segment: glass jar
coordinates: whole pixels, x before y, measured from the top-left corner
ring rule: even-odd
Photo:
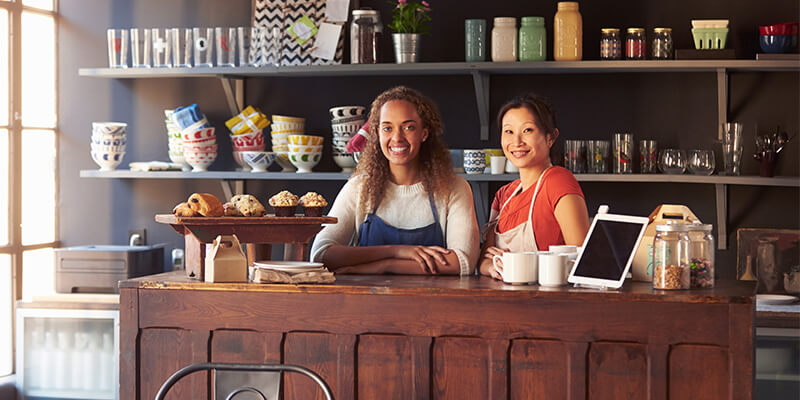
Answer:
[[[547,52],[546,49],[546,37],[545,22],[543,17],[523,17],[521,20],[521,26],[519,30],[519,61],[545,61]]]
[[[626,59],[633,60],[644,60],[646,57],[646,51],[645,30],[642,28],[630,28],[627,30],[626,47]]]
[[[684,224],[674,224],[656,225],[656,234],[653,243],[653,288],[658,289],[666,289],[670,290],[690,288],[689,248],[688,227]]]
[[[672,59],[674,51],[673,45],[672,32],[671,28],[654,28],[654,36],[652,42],[652,59]]]
[[[715,247],[714,238],[712,234],[712,224],[707,224],[695,223],[688,225],[689,255],[689,262],[691,281],[690,288],[713,288],[715,283]]]
[[[622,48],[620,30],[615,28],[605,28],[601,30],[600,55],[601,60],[618,60],[622,58]]]
[[[380,44],[383,28],[378,11],[369,9],[352,10],[351,37],[351,64],[374,64],[380,62],[381,57],[380,50]]]
[[[517,33],[516,18],[512,17],[495,17],[492,32],[492,61],[501,62],[517,61]]]
[[[558,2],[558,10],[554,18],[554,47],[553,52],[555,61],[578,61],[582,59],[582,19],[577,2]]]

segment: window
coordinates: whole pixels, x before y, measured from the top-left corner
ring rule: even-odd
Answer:
[[[56,50],[56,13],[54,0],[23,0],[19,1],[0,1],[0,377],[14,372],[14,300],[54,293],[53,249],[59,245],[56,233],[57,157]]]

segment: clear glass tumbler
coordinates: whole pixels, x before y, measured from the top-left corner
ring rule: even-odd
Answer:
[[[236,28],[228,28],[218,27],[215,29],[216,41],[216,52],[217,66],[224,67],[236,67],[236,34],[237,36]]]
[[[743,124],[736,122],[729,122],[724,124],[723,129],[723,162],[726,175],[741,175],[741,164],[743,145]]]
[[[687,167],[690,173],[697,175],[710,175],[714,172],[715,166],[715,159],[713,151],[705,150],[690,150],[688,153]]]
[[[107,29],[109,68],[127,68],[128,64],[127,60],[128,46],[129,39],[128,38],[129,33],[127,29]]]
[[[132,28],[130,30],[132,62],[132,66],[136,68],[148,68],[152,66],[151,58],[152,54],[151,49],[151,33],[150,29],[144,29]]]
[[[574,173],[586,173],[586,143],[582,140],[566,140],[565,142],[564,161],[565,167]]]
[[[657,168],[658,157],[657,154],[657,142],[654,140],[640,140],[639,143],[640,165],[640,173],[657,173]]]
[[[174,28],[171,31],[171,38],[173,57],[175,67],[192,67],[192,52],[194,43],[192,39],[192,30],[187,28],[186,29]]]
[[[613,173],[632,173],[633,155],[634,148],[633,145],[633,135],[626,133],[615,133],[613,139],[613,146],[614,158]]]
[[[213,67],[213,44],[214,32],[213,28],[193,28],[194,50],[194,67]]]
[[[151,30],[153,59],[153,67],[171,67],[172,65],[171,49],[170,42],[171,32],[169,29],[155,28]]]
[[[609,141],[599,140],[587,140],[588,173],[608,173],[609,149],[610,145]]]
[[[684,174],[686,167],[686,156],[683,150],[675,149],[665,149],[660,152],[659,159],[659,166],[662,172],[666,174]]]

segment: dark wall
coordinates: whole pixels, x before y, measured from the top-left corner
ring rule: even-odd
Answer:
[[[128,151],[124,161],[168,159],[162,109],[197,102],[217,128],[221,153],[212,170],[232,170],[235,165],[230,154],[230,141],[225,138],[224,120],[229,117],[221,86],[215,78],[115,80],[78,77],[77,68],[106,66],[105,30],[110,27],[240,26],[249,24],[250,1],[109,1],[62,0],[59,32],[60,182],[60,237],[65,245],[125,243],[128,229],[147,228],[149,241],[182,246],[182,239],[169,228],[153,222],[153,214],[166,212],[193,192],[203,191],[222,196],[221,187],[214,181],[113,180],[78,178],[78,170],[96,168],[88,153],[91,121],[117,120],[129,122]],[[633,133],[636,139],[656,139],[661,147],[715,150],[718,171],[722,165],[720,146],[716,139],[716,74],[710,73],[591,74],[496,76],[491,78],[491,115],[511,96],[530,90],[552,99],[563,139],[609,139],[616,130]],[[422,90],[438,104],[446,125],[445,140],[451,148],[500,147],[493,123],[489,142],[479,141],[479,124],[471,76],[410,77],[384,77],[248,79],[245,101],[269,113],[306,116],[308,133],[330,136],[327,108],[338,105],[367,104],[382,90],[402,83]],[[728,47],[735,48],[739,58],[753,59],[757,48],[757,25],[798,19],[798,3],[793,0],[774,1],[769,3],[716,1],[581,2],[584,33],[584,59],[597,59],[600,27],[642,26],[650,32],[657,26],[672,26],[676,48],[690,48],[690,19],[726,17],[732,21]],[[756,131],[762,135],[778,124],[792,135],[800,132],[800,81],[798,72],[762,73],[731,73],[729,119],[745,123],[744,175],[758,174],[758,164],[750,158]],[[545,15],[550,39],[556,2],[491,1],[434,1],[432,32],[423,38],[422,61],[460,61],[463,57],[463,18]],[[657,204],[687,204],[704,222],[716,224],[714,185],[582,183],[591,214],[601,204],[609,204],[613,212],[647,216]],[[800,195],[797,189],[734,186],[729,188],[729,250],[718,252],[718,276],[734,277],[736,229],[741,227],[800,228]],[[299,182],[249,181],[246,190],[264,200],[283,188],[300,194],[313,189],[332,201],[343,182]],[[777,175],[800,176],[800,140],[796,139],[782,154]],[[362,5],[381,10],[384,24],[389,22],[390,6],[382,1],[361,1]],[[322,161],[315,171],[338,171],[329,154],[329,140]],[[390,54],[391,44],[386,34],[384,54]],[[501,185],[490,184],[490,194]]]

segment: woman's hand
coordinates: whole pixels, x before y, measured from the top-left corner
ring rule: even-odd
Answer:
[[[503,272],[502,258],[494,262],[494,256],[498,256],[502,257],[503,253],[509,249],[501,249],[497,247],[493,246],[488,246],[484,254],[484,257],[489,260],[491,264],[489,268],[489,272],[491,277],[495,279],[502,280],[502,270]]]
[[[424,246],[402,245],[397,245],[395,248],[395,258],[415,260],[424,272],[434,274],[438,273],[437,262],[443,265],[448,265],[447,259],[443,256],[450,253],[450,250],[437,246]]]

